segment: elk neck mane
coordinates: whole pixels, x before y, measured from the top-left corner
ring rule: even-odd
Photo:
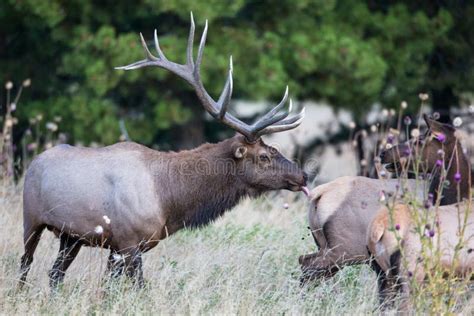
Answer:
[[[253,197],[260,195],[260,191],[251,187],[239,178],[237,172],[237,162],[233,159],[232,143],[236,139],[230,138],[219,143],[213,144],[206,143],[194,149],[178,152],[160,153],[160,159],[168,165],[155,176],[155,185],[160,194],[162,200],[161,204],[166,213],[168,229],[172,231],[185,227],[190,228],[202,227],[218,218],[237,204],[243,198],[248,196]],[[160,168],[164,164],[160,163]]]

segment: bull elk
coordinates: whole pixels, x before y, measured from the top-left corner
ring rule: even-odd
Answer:
[[[366,246],[366,236],[368,227],[381,205],[380,200],[381,192],[389,193],[416,192],[418,200],[426,199],[425,190],[413,179],[407,179],[403,181],[396,179],[379,180],[362,177],[341,177],[329,183],[318,186],[310,194],[311,203],[308,213],[309,225],[312,234],[319,251],[315,253],[300,256],[299,260],[303,274],[300,282],[305,283],[310,280],[325,277],[330,277],[347,265],[366,263],[371,259]],[[470,165],[468,159],[463,153],[460,143],[452,126],[435,121],[424,116],[428,129],[425,135],[394,147],[382,155],[382,162],[388,165],[389,169],[400,169],[400,153],[407,153],[407,148],[411,150],[411,156],[416,154],[415,148],[419,148],[420,162],[423,166],[426,173],[433,173],[434,183],[439,183],[440,174],[439,169],[440,149],[443,149],[446,163],[447,177],[451,181],[448,187],[444,189],[440,198],[441,204],[451,204],[458,201],[457,191],[459,186],[460,198],[467,200],[470,196]],[[454,181],[456,170],[464,175],[459,184]],[[383,288],[385,280],[382,276],[379,280],[379,286]],[[434,194],[438,193],[433,186],[429,186],[429,190]],[[414,165],[410,164],[407,168],[413,171]],[[444,138],[440,143],[440,133]],[[378,265],[373,267],[378,271]]]
[[[398,204],[390,211],[386,206],[380,209],[369,226],[367,237],[367,244],[369,250],[382,270],[387,279],[384,287],[379,289],[379,294],[386,299],[393,300],[399,291],[402,295],[402,303],[399,308],[405,312],[410,311],[410,278],[419,283],[423,282],[428,271],[420,264],[422,244],[419,231],[412,218],[415,212],[420,212],[420,216],[427,219],[426,210],[416,209],[404,204]],[[429,251],[439,249],[441,256],[438,269],[443,269],[448,275],[451,270],[456,277],[469,279],[474,277],[474,256],[471,252],[474,248],[474,214],[472,210],[471,201],[438,207],[437,218],[439,229],[432,231],[428,238],[436,232],[441,235],[431,239],[433,244]],[[430,251],[427,255],[434,255]],[[402,264],[402,252],[404,260]]]
[[[163,68],[182,78],[192,86],[205,109],[212,117],[236,131],[237,135],[216,144],[204,144],[192,150],[177,152],[159,152],[133,142],[124,142],[101,148],[79,148],[67,145],[57,146],[39,155],[32,163],[27,172],[24,187],[24,240],[25,252],[21,259],[20,284],[24,283],[43,230],[47,228],[60,238],[59,253],[49,274],[51,288],[63,281],[67,269],[73,261],[82,246],[110,248],[107,270],[113,275],[126,274],[143,286],[142,254],[156,246],[159,241],[185,227],[198,227],[209,223],[237,204],[244,197],[256,197],[268,191],[284,189],[308,193],[306,186],[307,176],[295,163],[288,160],[276,149],[265,144],[261,139],[262,135],[289,130],[298,127],[304,116],[304,107],[299,113],[289,116],[291,109],[291,99],[287,110],[288,88],[280,103],[250,126],[227,112],[233,88],[232,71],[232,58],[226,82],[218,101],[211,98],[201,82],[200,69],[207,33],[207,20],[200,42],[196,60],[193,55],[193,44],[195,27],[192,15],[187,50],[187,60],[185,64],[178,64],[167,59],[160,48],[156,30],[153,36],[158,57],[151,54],[141,33],[141,39],[146,59],[116,69],[128,70],[151,66]]]

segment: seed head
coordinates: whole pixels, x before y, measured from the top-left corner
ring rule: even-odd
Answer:
[[[29,87],[31,84],[31,79],[29,78],[27,79],[25,79],[22,84],[24,88],[25,87]]]
[[[420,136],[420,132],[419,129],[416,128],[411,131],[411,136],[414,138],[416,138]]]
[[[463,123],[461,117],[456,117],[453,121],[453,125],[456,127],[460,127],[462,124]]]
[[[106,224],[110,224],[111,222],[110,218],[106,215],[104,215],[103,218]]]
[[[283,206],[284,209],[288,209],[289,208],[289,204],[288,203],[284,203]]]
[[[406,101],[402,101],[401,103],[401,107],[402,109],[406,109],[408,105]]]
[[[97,225],[99,226],[96,226],[94,230],[96,232],[94,233],[100,234],[104,233],[102,232],[104,231],[102,226],[101,225]]]
[[[426,93],[421,93],[420,92],[419,97],[421,101],[425,101],[429,99],[429,95]]]
[[[350,129],[355,129],[356,125],[354,121],[350,121],[348,125]]]
[[[58,130],[58,125],[56,123],[52,122],[47,122],[46,124],[46,128],[51,131],[54,132]]]
[[[373,134],[374,133],[377,132],[377,126],[375,125],[371,125],[370,130]]]
[[[10,81],[9,81],[5,84],[5,88],[8,90],[11,90],[13,87],[13,83]]]

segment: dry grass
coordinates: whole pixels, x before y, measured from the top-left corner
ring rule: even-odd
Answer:
[[[99,249],[83,248],[67,274],[64,286],[54,296],[49,292],[47,274],[55,258],[59,243],[50,232],[45,232],[36,253],[35,259],[28,278],[29,286],[22,292],[14,291],[17,282],[19,261],[22,251],[22,217],[20,192],[1,199],[0,264],[0,313],[5,314],[184,314],[272,314],[276,313],[305,314],[357,314],[377,312],[375,276],[367,266],[346,268],[332,279],[310,289],[300,289],[298,279],[300,272],[297,260],[299,255],[315,250],[313,239],[309,237],[306,220],[306,201],[295,200],[297,194],[285,192],[252,201],[246,200],[217,222],[200,230],[179,232],[163,242],[144,256],[144,271],[148,286],[142,290],[132,290],[126,280],[104,286],[102,278],[107,252]],[[289,202],[289,210],[282,207],[285,202]]]

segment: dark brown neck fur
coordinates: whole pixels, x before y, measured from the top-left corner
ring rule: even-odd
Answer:
[[[455,154],[453,154],[454,150],[449,153],[446,158],[446,164],[445,168],[447,168],[446,174],[446,178],[449,182],[449,186],[442,189],[442,197],[440,201],[440,205],[447,205],[456,203],[465,199],[470,199],[470,181],[471,167],[468,158],[464,155],[461,144],[457,143],[457,148],[459,164]],[[433,178],[431,182],[429,191],[434,194],[434,201],[436,201],[438,196],[438,190],[440,183],[440,176],[439,174]],[[456,172],[461,173],[461,180],[458,184],[454,180]],[[449,161],[452,156],[452,162],[449,167]],[[459,184],[459,198],[458,195],[458,186]]]
[[[216,144],[205,144],[195,149],[176,153],[160,153],[160,159],[167,162],[168,167],[163,169],[155,176],[156,190],[161,193],[162,205],[165,215],[168,235],[184,227],[193,228],[203,226],[216,219],[232,208],[243,198],[247,196],[255,197],[263,193],[242,182],[238,177],[236,169],[237,165],[233,159],[233,154],[231,150],[232,138]],[[160,169],[162,164],[157,163]]]

